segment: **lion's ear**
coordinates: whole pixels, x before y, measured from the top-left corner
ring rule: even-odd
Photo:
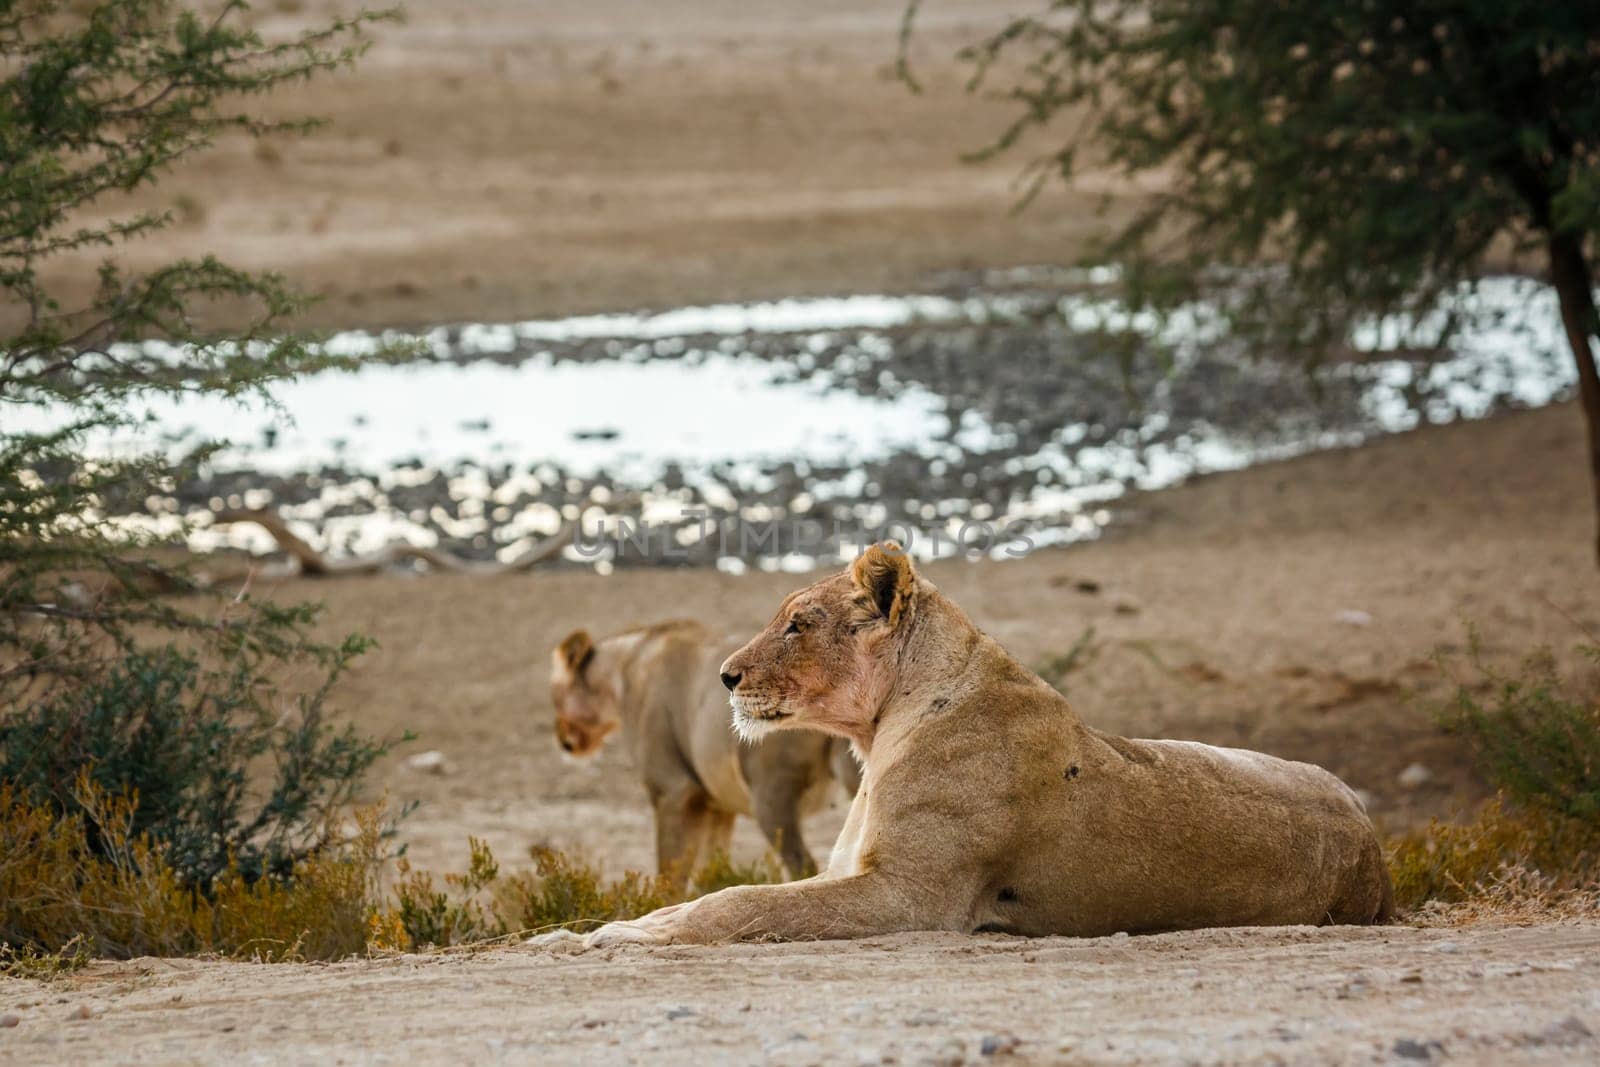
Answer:
[[[594,656],[595,646],[586,630],[580,629],[572,632],[560,642],[555,652],[556,661],[575,677],[580,676]]]
[[[896,541],[888,541],[868,547],[854,562],[851,569],[852,580],[874,612],[892,627],[897,626],[911,604],[915,582],[914,573],[908,554]]]

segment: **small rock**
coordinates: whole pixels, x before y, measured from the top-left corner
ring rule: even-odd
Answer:
[[[1118,615],[1134,615],[1140,612],[1139,606],[1134,602],[1127,600],[1118,600],[1113,607],[1113,612]]]
[[[92,1018],[94,1014],[93,1009],[87,1004],[80,1005],[69,1014],[69,1019],[76,1020],[87,1020]]]
[[[667,1010],[666,1015],[667,1019],[675,1021],[694,1016],[698,1013],[693,1009],[684,1005],[680,1005]]]
[[[940,1013],[931,1009],[924,1009],[907,1018],[906,1023],[910,1026],[934,1026],[942,1024],[947,1021],[946,1017]]]
[[[1078,592],[1087,595],[1097,595],[1101,590],[1102,586],[1098,581],[1091,579],[1080,579],[1073,583],[1074,589]]]
[[[1365,627],[1373,624],[1374,618],[1371,614],[1365,611],[1348,609],[1335,612],[1333,618],[1335,622],[1344,625]]]
[[[20,1017],[15,1014],[5,1014],[0,1016],[0,1028],[12,1028],[17,1027],[20,1023]]]
[[[1407,789],[1415,789],[1429,782],[1433,776],[1429,768],[1420,763],[1412,763],[1401,771],[1397,777],[1398,784]]]
[[[1021,1039],[1011,1034],[985,1035],[980,1041],[980,1054],[985,1057],[990,1057],[1000,1055],[1013,1055],[1022,1043]]]
[[[1462,951],[1460,944],[1452,941],[1440,941],[1432,946],[1432,950],[1436,952],[1448,954],[1455,954]]]
[[[436,775],[442,775],[447,772],[448,766],[446,758],[442,752],[435,750],[431,750],[410,756],[406,761],[406,765],[409,769],[422,773]]]
[[[1574,1015],[1570,1015],[1562,1020],[1533,1035],[1527,1043],[1563,1047],[1581,1044],[1592,1040],[1595,1036],[1592,1030],[1581,1020]]]
[[[958,1039],[950,1039],[933,1052],[926,1062],[934,1067],[961,1067],[966,1063],[967,1057],[965,1043]]]
[[[1433,1059],[1435,1055],[1443,1051],[1442,1043],[1432,1040],[1420,1041],[1407,1038],[1397,1040],[1392,1047],[1393,1054],[1401,1059],[1420,1060],[1427,1061]]]

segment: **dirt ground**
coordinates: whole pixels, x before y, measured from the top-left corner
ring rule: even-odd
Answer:
[[[98,1063],[555,1064],[1083,1064],[1151,1062],[1242,1064],[1415,1062],[1568,1064],[1595,1060],[1600,1046],[1600,924],[1527,928],[1229,930],[1087,940],[905,935],[856,943],[672,949],[564,956],[546,952],[504,951],[472,957],[410,957],[319,966],[144,960],[102,966],[57,987],[0,984],[0,1010],[24,1018],[16,1029],[0,1030],[0,1061],[37,1065]]]
[[[285,271],[302,288],[329,296],[308,320],[326,328],[525,318],[734,300],[916,288],[956,269],[1070,260],[1082,252],[1102,191],[1124,209],[1125,184],[1091,184],[1072,196],[1052,190],[1027,214],[1014,214],[1022,166],[1045,145],[990,165],[968,166],[959,156],[991,141],[1011,113],[1005,105],[963,91],[966,70],[952,56],[1007,14],[982,0],[941,0],[926,5],[914,54],[920,95],[894,78],[901,1],[674,0],[650,5],[618,0],[409,0],[406,24],[377,26],[374,46],[356,71],[285,89],[259,103],[268,117],[324,115],[331,124],[306,139],[226,140],[136,198],[136,206],[177,209],[180,227],[125,252],[133,268],[211,252],[238,266]],[[270,37],[359,6],[346,0],[260,3],[259,28]],[[69,292],[93,283],[85,263],[61,261],[54,276]]]

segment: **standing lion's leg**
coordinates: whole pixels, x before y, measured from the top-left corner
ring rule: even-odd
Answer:
[[[735,825],[735,814],[712,809],[707,819],[706,841],[702,853],[705,859],[718,854],[727,855],[731,854],[731,841]]]
[[[587,944],[599,947],[626,942],[699,944],[744,940],[812,940],[857,938],[915,930],[965,930],[970,922],[969,909],[962,904],[962,896],[943,887],[935,894],[875,871],[839,879],[815,878],[785,884],[735,886],[682,905],[673,906],[632,921],[610,923],[586,937]]]
[[[715,815],[710,806],[710,797],[697,784],[663,792],[654,801],[657,836],[658,871],[675,891],[681,893],[685,888],[698,863],[710,829],[709,821]]]
[[[795,879],[805,878],[817,873],[816,865],[803,840],[800,823],[799,803],[808,783],[790,775],[785,775],[772,779],[764,780],[755,786],[752,799],[754,814],[763,833],[774,849],[778,851],[789,876]]]

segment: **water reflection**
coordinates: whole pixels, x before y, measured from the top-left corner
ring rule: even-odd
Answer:
[[[795,519],[869,529],[894,520],[953,534],[965,523],[1025,524],[1035,545],[1095,537],[1128,487],[1151,488],[1269,458],[1358,443],[1372,435],[1550,402],[1572,386],[1552,292],[1526,279],[1490,279],[1454,310],[1477,317],[1448,358],[1428,365],[1395,355],[1428,323],[1375,322],[1355,338],[1367,358],[1325,369],[1314,383],[1290,364],[1241,360],[1216,341],[1215,317],[1199,306],[1165,325],[1167,359],[1124,366],[1106,356],[1110,326],[1156,331],[1096,292],[1104,274],[1007,274],[957,296],[861,297],[436,329],[425,334],[432,361],[318,375],[277,393],[291,420],[210,403],[156,411],[171,448],[216,435],[236,441],[201,480],[145,506],[174,515],[232,507],[277,507],[307,536],[336,551],[367,551],[399,537],[477,557],[511,557],[585,511],[591,524],[623,514],[687,532],[692,525]],[[670,563],[794,567],[712,537]],[[259,530],[239,526],[200,531],[195,547],[271,548]],[[348,332],[330,342],[347,353],[369,350],[379,338]],[[601,564],[663,563],[658,554],[626,553]]]

